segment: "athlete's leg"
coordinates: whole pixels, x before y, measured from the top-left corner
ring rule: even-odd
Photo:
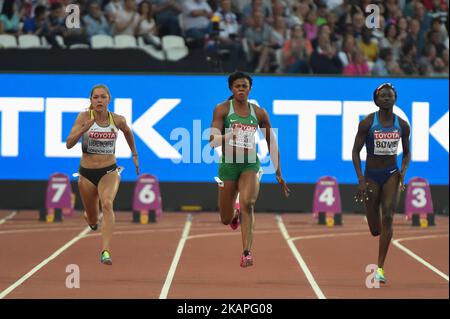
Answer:
[[[90,225],[94,225],[98,222],[99,208],[99,197],[97,187],[91,182],[86,178],[80,175],[78,179],[78,185],[80,193],[81,198],[86,212],[88,223]]]
[[[378,184],[370,179],[365,179],[368,184],[368,189],[369,189],[367,193],[368,199],[365,203],[366,212],[366,216],[370,231],[373,236],[377,236],[381,234],[380,215],[380,188]]]
[[[393,234],[393,218],[395,211],[397,207],[399,179],[399,173],[394,173],[396,174],[391,175],[382,188],[381,195],[381,202],[382,212],[381,223],[382,225],[381,230],[381,234],[379,244],[379,250],[378,267],[383,268],[385,260],[389,247]]]
[[[256,171],[252,170],[248,170],[243,172],[240,176],[239,181],[239,185],[241,216],[241,228],[243,247],[243,251],[250,251],[252,246],[253,239],[254,223],[254,208],[259,192],[259,179]]]
[[[223,187],[219,186],[219,206],[221,221],[224,225],[229,225],[234,217],[234,205],[236,198],[238,190],[238,182],[233,180],[227,180],[223,182]]]
[[[117,193],[120,181],[120,177],[116,171],[109,173],[104,175],[100,180],[98,185],[98,189],[100,200],[102,206],[103,220],[101,229],[103,241],[103,250],[110,250],[110,243],[114,227],[115,219],[113,208],[113,202]]]

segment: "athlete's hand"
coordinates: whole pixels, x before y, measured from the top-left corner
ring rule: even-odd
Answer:
[[[229,128],[231,129],[227,129],[225,135],[225,143],[228,144],[229,140],[231,140],[235,141],[237,137],[239,129],[237,128]]]
[[[133,161],[136,167],[136,172],[138,176],[140,175],[139,166],[138,158],[138,154],[133,154]]]
[[[276,178],[279,184],[281,185],[283,193],[287,198],[290,195],[291,191],[288,187],[285,181],[282,177],[281,175],[277,175]]]
[[[372,189],[369,188],[369,184],[364,180],[366,179],[361,179],[359,182],[358,189],[356,195],[354,196],[355,202],[361,202],[369,200],[369,193],[372,193]]]
[[[83,123],[81,127],[82,131],[82,133],[84,133],[94,124],[95,120],[94,118],[92,119],[90,119]]]
[[[399,183],[400,189],[401,191],[405,191],[406,187],[405,183],[404,182],[405,174],[402,172],[400,172],[399,179]]]

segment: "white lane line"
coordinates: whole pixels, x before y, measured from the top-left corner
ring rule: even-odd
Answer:
[[[60,248],[56,251],[53,254],[36,266],[26,274],[13,284],[6,289],[0,293],[0,299],[2,299],[10,293],[33,275],[42,268],[54,259],[71,246],[86,235],[90,231],[90,227],[87,227],[82,231],[75,237]]]
[[[283,236],[287,242],[290,249],[297,260],[300,266],[314,291],[319,299],[327,299],[316,282],[313,276],[295,245],[289,235],[281,217],[281,216],[277,215],[276,218],[279,228]]]
[[[324,238],[335,237],[350,236],[354,236],[365,235],[368,233],[366,232],[352,232],[348,233],[343,233],[327,234],[313,235],[309,235],[294,237],[290,238],[291,241],[301,240],[310,239],[315,239]]]
[[[8,220],[13,218],[17,213],[17,211],[13,211],[12,213],[0,220],[0,225],[5,223]]]
[[[447,234],[443,234],[445,235],[437,235],[421,236],[402,238],[394,240],[392,242],[395,246],[416,260],[446,280],[449,281],[449,276],[438,269],[422,258],[401,244],[400,245],[400,241],[414,240],[423,239],[434,238],[445,237],[449,235]]]
[[[179,261],[186,241],[187,240],[192,223],[192,214],[188,214],[180,240],[170,267],[166,279],[159,297],[159,299],[166,299],[176,270]]]

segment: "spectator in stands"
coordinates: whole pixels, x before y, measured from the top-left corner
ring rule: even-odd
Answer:
[[[264,21],[264,17],[262,11],[259,10],[254,12],[253,17],[253,26],[247,29],[245,33],[245,37],[248,43],[249,53],[250,57],[250,61],[252,65],[256,64],[255,73],[268,72],[270,67],[270,56],[271,50],[270,45],[272,30],[271,26]]]
[[[254,12],[259,11],[261,11],[263,15],[264,20],[267,22],[270,17],[271,11],[269,6],[261,0],[251,0],[251,2],[244,6],[242,12],[242,14],[243,18],[241,19],[246,27],[250,26],[254,23],[253,19],[254,15]]]
[[[353,49],[352,56],[350,63],[346,65],[343,69],[343,74],[346,75],[352,75],[356,76],[369,75],[370,73],[369,65],[368,65],[366,57],[363,52],[359,49],[358,48],[354,50]]]
[[[434,59],[433,66],[433,71],[430,76],[447,77],[449,76],[448,69],[445,68],[445,64],[442,58],[438,57]]]
[[[103,14],[100,7],[100,3],[96,1],[89,2],[88,10],[88,14],[83,17],[86,29],[86,32],[90,39],[94,35],[112,35],[112,29],[108,22],[106,17]]]
[[[385,19],[382,15],[380,15],[379,20],[379,27],[376,28],[372,30],[372,35],[375,40],[376,38],[377,43],[380,44],[385,35],[384,31],[386,26]],[[395,23],[395,20],[394,22],[391,23]]]
[[[448,1],[442,0],[432,0],[431,9],[429,9],[429,14],[432,19],[439,19],[441,23],[441,24],[445,25],[448,21]]]
[[[312,46],[309,40],[305,38],[304,30],[300,24],[296,24],[291,29],[291,38],[284,43],[283,52],[283,70],[288,73],[309,73],[310,70],[308,61],[312,52]]]
[[[380,43],[380,49],[385,48],[390,48],[394,57],[394,59],[399,59],[402,44],[398,37],[398,29],[397,25],[393,24],[388,24],[385,29],[384,32],[385,35],[382,39]]]
[[[435,59],[437,56],[436,51],[436,47],[431,43],[427,43],[423,49],[423,53],[418,60],[419,65],[426,66],[427,66],[428,69],[432,70],[433,63]]]
[[[153,18],[152,5],[148,0],[144,0],[138,4],[138,12],[140,16],[140,19],[136,29],[136,36],[142,36],[145,43],[153,46],[160,51],[161,47],[161,42],[158,36],[158,31],[156,25],[155,19]]]
[[[437,32],[440,34],[440,40],[438,40],[442,43],[446,43],[444,42],[448,41],[448,33],[444,22],[443,24],[439,18],[433,18],[431,22],[431,26],[428,32],[432,31],[436,31]]]
[[[286,40],[290,37],[289,32],[286,27],[286,21],[284,17],[279,15],[275,16],[274,27],[272,30],[270,47],[272,48],[271,53],[273,53],[273,59],[274,61],[272,66],[276,69],[277,73],[281,73],[282,65],[282,49]]]
[[[427,43],[430,43],[434,45],[436,49],[436,52],[438,56],[441,56],[443,51],[447,48],[445,46],[440,40],[440,33],[441,32],[432,30],[428,32],[427,37]]]
[[[178,18],[180,13],[182,12],[182,8],[180,4],[175,0],[152,0],[153,7],[153,11],[155,16],[155,20],[157,25],[160,36],[169,35],[181,35],[182,26],[180,26]]]
[[[316,23],[317,18],[317,14],[315,10],[311,9],[307,14],[306,19],[303,25],[305,32],[307,40],[308,39],[311,41],[315,39],[317,37],[318,33],[318,27]]]
[[[381,49],[380,50],[379,56],[378,58],[371,70],[372,75],[379,76],[386,76],[390,75],[389,69],[389,65],[393,62],[393,52],[391,48],[389,47],[385,47]]]
[[[228,50],[230,53],[230,60],[232,65],[233,71],[236,69],[239,64],[243,49],[242,48],[241,40],[239,32],[240,32],[240,26],[237,19],[237,15],[232,11],[231,6],[231,0],[220,0],[220,5],[218,9],[214,14],[219,20],[219,26],[218,35],[217,39],[212,39],[218,41],[218,50]]]
[[[362,12],[356,12],[353,16],[352,22],[353,26],[353,34],[355,38],[359,40],[362,36],[363,31],[365,28],[365,18]]]
[[[115,29],[115,34],[130,35],[134,35],[140,19],[138,12],[136,10],[136,0],[125,0],[124,8],[125,9],[117,12],[115,21],[114,25]]]
[[[313,74],[342,74],[342,63],[338,57],[336,48],[331,42],[329,38],[326,34],[322,34],[319,38],[317,50],[312,53],[310,60],[310,64]]]
[[[378,44],[376,40],[372,38],[372,30],[368,28],[364,27],[362,30],[361,38],[358,42],[358,46],[368,59],[369,61],[374,62],[376,59],[378,55]]]
[[[70,29],[66,27],[66,18],[63,4],[60,2],[56,2],[51,5],[50,12],[48,19],[49,32],[47,36],[48,42],[54,47],[60,47],[60,44],[56,40],[56,36],[61,36],[63,39],[65,45],[68,46],[75,44],[89,44],[83,25],[80,25],[80,28],[70,28]]]
[[[2,26],[3,32],[15,35],[19,35],[21,32],[20,19],[21,21],[21,15],[19,12],[18,3],[13,0],[4,0],[3,7],[0,16],[0,23]]]
[[[430,27],[431,23],[431,17],[422,2],[417,2],[415,5],[415,10],[413,16],[414,18],[418,20],[420,24],[419,33],[419,38],[423,38],[425,34],[427,29]],[[422,47],[418,47],[418,49],[422,49]]]
[[[415,18],[411,18],[413,19],[409,20],[408,27],[407,35],[405,39],[404,38],[403,43],[412,41],[416,44],[415,45],[418,50],[418,52],[421,52],[424,46],[424,37],[421,31],[420,21]]]
[[[292,25],[296,25],[298,24],[303,25],[306,20],[306,17],[310,9],[309,5],[306,1],[302,1],[297,4],[297,5],[293,7],[293,14],[291,17],[292,21]]]
[[[204,46],[206,36],[209,34],[210,28],[210,20],[213,15],[213,13],[208,3],[204,0],[185,0],[182,4],[183,13],[183,17],[185,32],[185,37],[193,39],[194,45],[199,46]]]
[[[406,75],[418,75],[417,54],[417,48],[415,43],[411,40],[407,40],[403,46],[402,49],[402,53],[399,64],[401,68]]]
[[[339,57],[343,66],[344,67],[348,65],[351,61],[353,52],[356,48],[356,41],[353,35],[349,34],[347,35],[346,35],[343,41],[342,50],[338,53],[338,57]]]
[[[402,42],[407,38],[408,34],[408,21],[406,17],[400,17],[397,22],[398,29],[397,36],[399,40],[400,41]]]
[[[275,21],[278,19],[283,19],[285,23],[283,24],[287,25],[289,22],[288,15],[289,17],[289,11],[285,3],[281,0],[272,0],[271,13],[270,18],[269,16],[268,22],[272,24],[275,28]]]
[[[37,5],[34,10],[34,18],[28,18],[25,22],[23,28],[23,32],[26,34],[33,34],[40,37],[47,35],[49,31],[47,21],[47,12],[46,7],[42,5]]]
[[[328,24],[322,24],[318,29],[318,34],[316,38],[311,41],[311,43],[313,47],[313,49],[316,49],[318,44],[318,37],[319,37],[323,34],[327,35],[330,39],[331,43],[336,43],[338,40],[335,35],[331,31],[331,29]]]
[[[123,0],[110,0],[106,6],[105,6],[104,10],[110,24],[114,24],[116,19],[117,13],[124,10]]]

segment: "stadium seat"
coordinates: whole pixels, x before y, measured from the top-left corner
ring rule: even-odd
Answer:
[[[90,48],[88,44],[82,43],[74,43],[76,44],[71,44],[69,47],[69,49],[88,49]]]
[[[165,53],[166,57],[167,60],[172,61],[177,61],[187,56],[189,52],[188,48],[185,43],[184,38],[174,35],[167,35],[162,38],[162,47]]]
[[[114,44],[115,48],[133,48],[137,47],[136,40],[137,39],[133,36],[129,35],[116,35],[114,38]]]
[[[20,48],[42,48],[40,40],[38,36],[30,34],[23,34],[25,35],[20,35],[18,38],[18,43]]]
[[[0,34],[0,48],[16,48],[17,46],[16,36],[5,34]]]
[[[139,48],[145,51],[151,56],[156,59],[161,61],[165,60],[165,55],[163,51],[161,50],[157,50],[154,46],[146,44],[144,41],[145,40],[141,37],[138,37],[138,44]]]
[[[40,39],[41,43],[43,48],[51,48],[51,46],[48,42],[45,36],[41,36]]]
[[[105,35],[95,35],[91,37],[91,46],[93,49],[108,48],[113,48],[114,46],[113,38],[111,36]]]
[[[61,35],[57,35],[55,38],[57,43],[61,46],[59,47],[65,48],[66,46],[64,42],[64,40],[62,36]]]

